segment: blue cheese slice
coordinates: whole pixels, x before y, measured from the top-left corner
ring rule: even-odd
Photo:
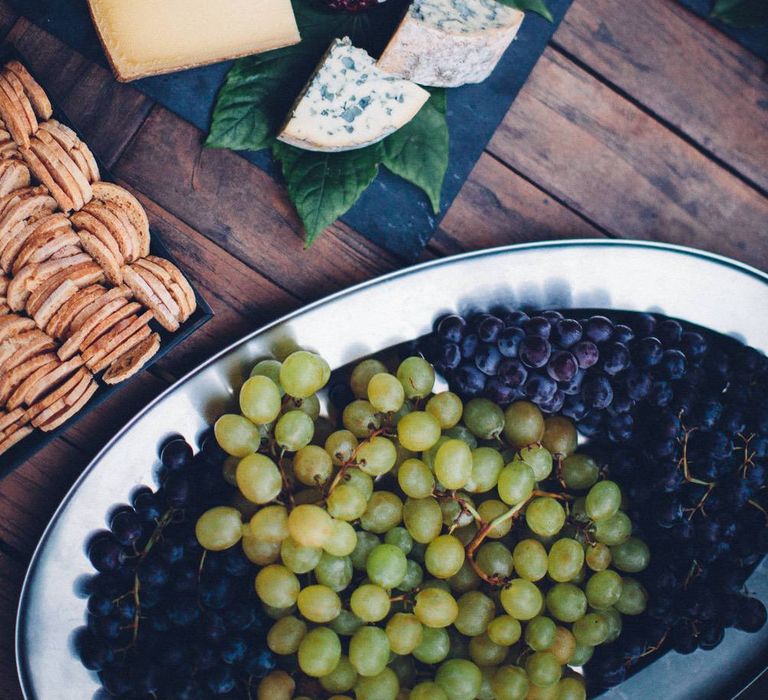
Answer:
[[[356,149],[378,142],[410,121],[429,98],[429,93],[413,83],[385,73],[377,68],[373,59],[363,50],[352,46],[350,38],[334,40],[294,105],[285,124],[277,138],[286,143],[308,150],[334,152]]]
[[[465,84],[482,82],[489,76],[516,35],[524,17],[523,13],[493,0],[414,0],[376,65],[381,69],[396,76],[424,85],[440,87],[457,87]]]

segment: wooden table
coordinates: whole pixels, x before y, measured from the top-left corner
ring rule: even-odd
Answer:
[[[623,237],[681,243],[728,255],[766,270],[768,266],[768,66],[672,0],[576,0],[425,252],[424,259],[510,243],[570,237]],[[27,563],[55,507],[87,463],[124,422],[169,384],[217,350],[265,322],[327,294],[403,266],[404,261],[374,245],[342,223],[332,226],[305,252],[300,226],[281,186],[233,152],[202,150],[202,133],[127,85],[119,85],[105,69],[87,60],[12,11],[5,0],[0,0],[0,31],[12,41],[120,181],[136,191],[149,211],[153,226],[211,303],[217,315],[207,326],[152,369],[127,384],[99,410],[79,421],[61,438],[0,483],[0,698],[12,700],[22,697],[16,679],[13,640],[18,595]],[[766,697],[767,685],[750,697]]]

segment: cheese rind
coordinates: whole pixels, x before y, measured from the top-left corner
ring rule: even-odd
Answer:
[[[300,39],[290,0],[141,0],[89,0],[91,15],[108,58],[118,79],[124,81],[170,72],[270,50],[297,43]]]
[[[413,83],[382,72],[377,68],[373,59],[363,50],[352,46],[349,38],[334,40],[292,108],[288,118],[277,138],[284,142],[307,150],[336,152],[356,149],[378,142],[410,121],[429,98],[429,93]]]
[[[491,0],[415,0],[382,54],[377,64],[380,69],[419,84],[437,87],[457,87],[465,84],[482,82],[489,76],[516,35],[524,17],[524,13]]]

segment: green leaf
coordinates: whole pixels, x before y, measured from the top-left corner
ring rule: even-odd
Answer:
[[[710,16],[726,23],[738,27],[753,27],[768,24],[768,2],[764,0],[716,0]]]
[[[317,235],[352,207],[360,196],[376,177],[382,156],[381,142],[365,148],[337,153],[324,153],[303,150],[275,141],[272,148],[273,157],[281,162],[289,196],[294,205],[306,231],[306,246],[311,245]]]
[[[554,20],[553,16],[546,3],[545,0],[497,0],[502,4],[524,11],[531,11],[540,15],[552,23]]]
[[[383,164],[392,172],[422,189],[428,196],[435,214],[440,212],[440,195],[448,163],[449,132],[445,115],[446,105],[446,91],[441,89],[435,91],[413,120],[383,140]]]

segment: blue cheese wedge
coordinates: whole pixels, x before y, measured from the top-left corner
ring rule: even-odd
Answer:
[[[415,0],[409,9],[376,65],[381,69],[396,76],[424,85],[439,87],[457,87],[465,84],[482,82],[489,76],[516,35],[524,17],[523,13],[493,0]]]
[[[281,141],[307,150],[336,152],[356,149],[378,142],[410,121],[418,112],[429,97],[429,93],[413,83],[385,73],[377,68],[374,61],[364,50],[353,47],[349,38],[334,40],[294,105],[284,126],[277,137]]]

